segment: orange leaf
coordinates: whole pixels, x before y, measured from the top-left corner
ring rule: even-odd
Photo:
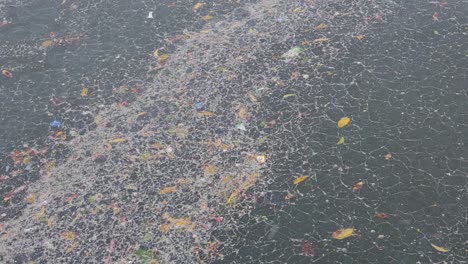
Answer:
[[[176,187],[177,186],[170,186],[172,187],[167,187],[163,189],[159,192],[159,194],[164,195],[169,194],[177,190]]]
[[[355,37],[359,40],[361,40],[365,37],[363,35],[359,35]]]
[[[301,176],[297,178],[293,181],[293,184],[297,185],[298,184],[304,181],[308,178],[310,177],[308,176]]]
[[[362,188],[362,187],[364,184],[364,182],[360,181],[362,182],[359,182],[355,185],[354,186],[352,189],[353,192],[357,191]]]

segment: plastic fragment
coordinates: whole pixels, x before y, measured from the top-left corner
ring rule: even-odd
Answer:
[[[196,110],[200,111],[204,109],[205,105],[203,102],[197,102],[195,105]]]
[[[153,11],[150,11],[147,17],[148,18],[152,18],[150,19],[154,18],[153,15]]]
[[[55,120],[51,122],[50,125],[52,128],[57,128],[61,126],[61,122],[57,120]]]
[[[265,163],[266,162],[266,158],[265,155],[258,155],[256,158],[257,162],[261,163]]]

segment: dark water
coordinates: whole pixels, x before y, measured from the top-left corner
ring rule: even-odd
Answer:
[[[467,263],[468,237],[467,223],[468,95],[467,62],[468,2],[460,0],[451,2],[405,1],[397,2],[391,12],[368,18],[370,26],[359,31],[365,39],[346,42],[338,38],[347,32],[334,32],[344,51],[318,71],[323,77],[313,84],[299,81],[260,99],[262,107],[258,115],[266,120],[276,120],[278,126],[260,131],[258,137],[269,135],[268,143],[260,144],[259,149],[269,153],[268,159],[273,161],[268,169],[269,184],[265,195],[260,197],[251,214],[238,220],[246,228],[231,232],[221,232],[220,237],[230,241],[232,248],[221,263],[441,263]],[[10,3],[1,8],[1,15],[15,24],[0,28],[0,64],[14,73],[14,78],[0,77],[0,150],[4,153],[2,169],[7,173],[13,165],[9,155],[12,150],[51,144],[46,138],[52,133],[49,124],[54,119],[61,120],[68,131],[84,134],[96,128],[95,119],[86,112],[127,101],[131,104],[139,92],[120,94],[112,89],[124,86],[139,87],[154,81],[147,73],[155,59],[152,55],[155,49],[165,46],[167,51],[177,50],[170,40],[184,31],[198,31],[205,22],[192,10],[195,2],[155,1],[53,1],[41,0],[34,2]],[[208,10],[220,20],[242,4],[229,1],[221,4],[208,2],[201,10],[207,14]],[[298,44],[298,39],[289,38],[283,43],[276,43],[275,49],[256,52],[257,61],[266,61]],[[267,64],[246,66],[244,83],[248,87],[250,78],[258,78],[271,67]],[[356,233],[351,240],[335,241],[330,236],[336,229],[353,227]],[[50,32],[55,32],[57,37],[77,38],[76,42],[62,45],[55,42],[47,48],[41,47],[42,42],[51,39]],[[17,181],[6,181],[0,188],[2,196],[31,178],[25,177]],[[348,24],[348,30],[360,18],[349,16],[339,17],[328,24]],[[315,71],[301,64],[293,69],[280,69],[280,74],[289,78],[290,70],[296,70],[304,74]],[[336,129],[336,121],[345,116],[352,118],[350,124],[344,129]],[[301,245],[305,240],[314,248],[313,257],[305,255]],[[300,175],[308,175],[307,184],[293,185],[291,180]],[[440,253],[431,248],[430,243],[450,249],[449,253]],[[290,101],[281,99],[284,93],[295,93],[298,97]],[[350,191],[356,183],[365,183],[359,192]],[[88,97],[79,96],[83,87],[89,87]],[[328,5],[331,9],[347,5],[342,2]],[[283,199],[290,192],[297,196],[291,200]],[[389,218],[379,219],[374,216],[384,212]],[[345,138],[345,145],[335,144],[341,136]],[[146,18],[151,10],[154,18]]]

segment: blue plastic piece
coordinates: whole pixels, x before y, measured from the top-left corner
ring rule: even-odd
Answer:
[[[61,126],[61,122],[57,120],[55,120],[51,122],[50,125],[52,128],[59,128]]]
[[[205,106],[206,105],[202,102],[199,102],[195,104],[196,111],[197,110],[203,110]]]

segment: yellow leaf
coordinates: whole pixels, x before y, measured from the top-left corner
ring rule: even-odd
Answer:
[[[301,176],[297,178],[292,182],[297,185],[297,184],[301,183],[301,182],[306,180],[309,176]]]
[[[176,219],[174,223],[176,227],[181,227],[189,225],[191,222],[190,218],[186,217],[185,217],[181,219]]]
[[[214,17],[210,15],[205,15],[207,16],[202,16],[200,19],[204,21],[207,21],[213,19]]]
[[[242,107],[239,109],[239,113],[238,114],[241,119],[245,119],[247,115],[247,108],[243,107]]]
[[[317,38],[319,39],[315,39],[314,42],[327,42],[330,40],[327,38]]]
[[[437,245],[431,243],[431,246],[435,249],[440,252],[448,252],[449,250],[445,248],[437,246]]]
[[[127,141],[127,139],[123,138],[119,138],[111,140],[108,142],[112,144],[113,143],[122,143]]]
[[[139,117],[147,114],[147,112],[141,112],[137,114],[137,117]]]
[[[167,54],[164,54],[157,56],[157,62],[162,62],[168,59],[169,57],[169,55]]]
[[[35,193],[32,193],[28,194],[28,195],[26,199],[27,203],[30,204],[34,203],[36,200],[36,195]]]
[[[226,204],[230,204],[237,195],[238,191],[237,189],[235,190],[234,190],[228,199],[226,203]]]
[[[85,87],[84,87],[81,92],[81,96],[84,97],[86,97],[88,95],[89,89]]]
[[[332,238],[334,239],[341,240],[345,238],[349,237],[353,234],[354,230],[353,228],[348,228],[344,229],[339,229],[333,233],[332,234]]]
[[[167,187],[163,189],[159,192],[159,194],[164,195],[171,193],[177,190],[176,187],[177,186],[170,186],[172,187]]]
[[[38,213],[36,214],[34,218],[37,220],[42,217],[45,213],[46,210],[45,207],[42,207]]]
[[[342,136],[336,144],[339,145],[343,144],[345,140],[344,136],[343,138]]]
[[[359,40],[361,40],[365,37],[363,35],[359,35],[355,37]]]
[[[42,47],[46,47],[50,46],[53,42],[52,40],[45,40],[47,41],[43,41],[41,44]]]
[[[206,176],[214,174],[218,172],[218,168],[216,166],[212,165],[209,165],[204,168],[204,176]]]
[[[200,114],[198,115],[207,117],[211,117],[215,114],[212,112],[207,111],[203,111],[198,113]]]
[[[323,23],[320,24],[314,27],[315,30],[320,30],[324,29],[328,27],[329,26]]]
[[[193,6],[193,10],[197,10],[201,8],[204,4],[205,3],[200,2],[198,3],[197,3]]]
[[[350,122],[350,118],[346,117],[344,117],[340,119],[337,124],[338,128],[342,128],[346,126]]]

